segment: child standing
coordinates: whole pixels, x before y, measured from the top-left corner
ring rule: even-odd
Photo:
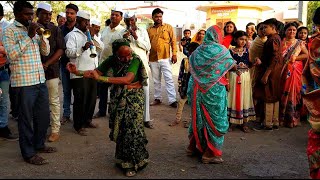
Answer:
[[[246,32],[242,31],[238,31],[234,34],[234,38],[231,44],[234,48],[230,49],[230,52],[233,58],[237,63],[237,71],[230,71],[229,77],[230,89],[228,95],[228,113],[230,125],[230,130],[231,132],[234,124],[240,125],[242,130],[246,133],[250,131],[247,125],[247,121],[255,120],[255,114],[252,91],[251,79],[249,69],[254,64],[249,61],[249,51],[246,45],[248,36]]]
[[[278,130],[279,122],[279,102],[281,95],[280,76],[283,65],[282,56],[282,52],[281,39],[278,33],[278,21],[274,18],[263,21],[264,27],[263,33],[267,36],[267,40],[264,45],[263,54],[261,60],[261,65],[256,67],[258,78],[259,81],[256,82],[253,90],[255,99],[263,100],[264,104],[265,114],[264,121],[264,125],[259,128],[254,128],[254,130],[267,130],[271,131],[274,129]]]
[[[182,51],[184,55],[188,56],[188,47],[191,41],[191,30],[187,29],[186,29],[182,32],[184,33],[184,37],[181,39],[179,47],[180,52]]]
[[[298,28],[297,31],[296,35],[296,39],[300,39],[300,40],[304,41],[307,49],[310,49],[311,43],[311,41],[309,37],[308,38],[309,31],[307,27],[302,26]]]
[[[180,123],[181,121],[182,112],[185,104],[187,100],[187,92],[189,79],[191,75],[189,71],[189,57],[192,53],[199,45],[198,43],[194,42],[193,42],[189,44],[188,49],[188,53],[189,53],[187,58],[183,58],[181,62],[178,79],[179,86],[178,91],[180,95],[180,99],[179,101],[177,110],[176,115],[176,119],[168,125],[170,126],[174,126]],[[187,128],[189,127],[189,122],[191,121],[184,120],[184,127]]]

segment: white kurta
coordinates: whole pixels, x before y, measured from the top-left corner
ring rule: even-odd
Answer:
[[[84,71],[87,70],[91,70],[95,69],[98,65],[98,57],[92,58],[90,57],[91,51],[89,47],[86,51],[83,51],[82,47],[85,45],[88,40],[86,34],[77,28],[75,27],[72,31],[65,36],[66,46],[66,51],[65,49],[66,56],[70,58],[70,62],[75,63],[78,70]],[[78,78],[82,78],[82,76],[77,76],[71,73],[70,75],[70,79]]]
[[[108,25],[103,31],[101,37],[101,39],[104,45],[104,48],[101,54],[101,56],[99,60],[99,64],[100,64],[111,55],[112,55],[112,41],[113,43],[116,39],[120,39],[123,38],[123,31],[125,28],[121,25],[119,25],[112,29]]]
[[[129,36],[130,42],[131,40],[130,46],[135,53],[140,56],[141,60],[142,60],[145,67],[149,76],[150,72],[150,68],[148,62],[149,60],[147,54],[150,51],[151,47],[150,40],[148,34],[146,30],[138,27],[138,28],[136,31],[136,33],[138,37],[138,38],[136,41],[132,35]],[[126,34],[125,30],[124,30],[122,34]]]

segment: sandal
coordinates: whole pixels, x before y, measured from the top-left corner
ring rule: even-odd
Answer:
[[[176,120],[172,122],[168,125],[171,126],[175,126],[179,124],[180,122],[181,121],[176,121]]]
[[[208,158],[204,156],[202,156],[202,162],[205,164],[213,163],[214,164],[220,164],[224,162],[222,158],[220,157],[215,156],[211,158]]]
[[[185,122],[184,124],[184,128],[189,128],[189,123]]]
[[[187,156],[194,156],[195,155],[195,151],[193,151],[187,148],[186,150]]]
[[[250,133],[251,131],[249,127],[247,126],[243,126],[242,129],[242,131],[246,133]]]
[[[82,136],[87,136],[87,130],[86,132],[85,128],[82,128],[78,130],[77,133]]]
[[[26,162],[31,164],[38,165],[48,164],[48,161],[40,156],[36,155],[32,156],[31,158],[25,159]]]
[[[125,175],[128,177],[132,177],[136,175],[136,171],[131,169],[127,169]]]
[[[42,153],[52,153],[57,152],[57,148],[53,147],[45,146],[46,147],[37,150],[37,152]]]

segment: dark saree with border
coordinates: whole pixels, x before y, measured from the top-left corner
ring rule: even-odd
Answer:
[[[115,157],[117,166],[124,170],[133,170],[138,171],[145,167],[148,163],[149,154],[146,148],[148,142],[144,128],[143,120],[144,106],[144,92],[143,88],[129,88],[125,85],[112,84],[110,91],[110,109],[111,109],[109,121],[110,134],[109,135],[110,140],[116,142],[116,148]],[[131,62],[134,60],[139,60],[139,65],[135,79],[140,82],[143,86],[147,86],[147,72],[139,56],[133,53],[133,59],[127,63],[121,62],[118,60],[116,56],[111,56],[101,64],[101,66],[106,65],[102,68],[97,69],[103,69],[106,76],[119,77],[127,76],[126,75],[131,67]]]

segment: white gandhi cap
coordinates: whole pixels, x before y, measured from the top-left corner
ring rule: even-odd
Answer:
[[[63,16],[61,17],[66,17],[66,13],[62,12],[61,12],[57,15]]]
[[[91,19],[90,21],[92,25],[101,26],[101,24],[99,20],[95,19]]]
[[[47,3],[42,3],[42,2],[38,4],[38,8],[40,8],[50,12],[52,11],[52,9],[51,5]]]
[[[135,13],[133,12],[127,12],[124,14],[124,18],[130,18],[135,16]]]
[[[120,7],[116,6],[112,9],[110,10],[112,11],[123,12],[123,11]]]
[[[77,12],[77,16],[80,17],[84,18],[85,19],[90,20],[90,13],[86,11],[82,10],[80,10]]]

